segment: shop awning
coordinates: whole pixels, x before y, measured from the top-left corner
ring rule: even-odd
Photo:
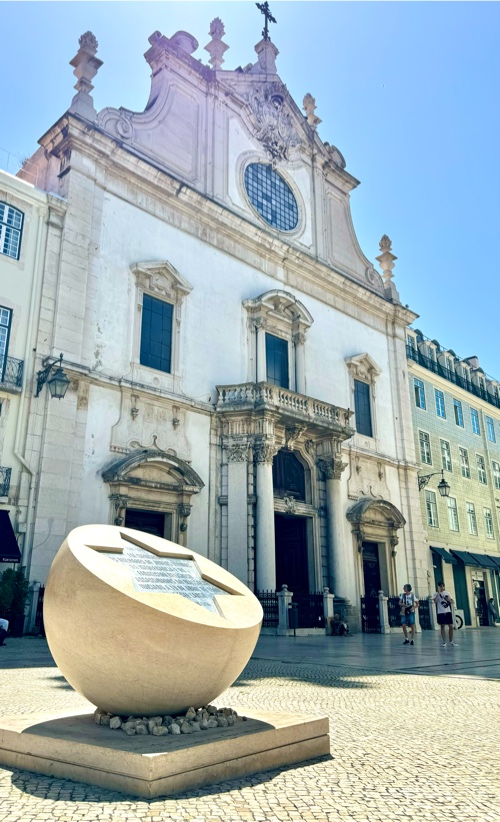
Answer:
[[[492,568],[497,571],[498,565],[490,556],[481,554],[471,553],[470,555],[476,560],[481,567],[486,568]]]
[[[451,549],[453,554],[459,559],[466,565],[477,567],[481,567],[479,562],[473,557],[473,555],[468,552]]]
[[[430,546],[430,549],[440,557],[446,562],[450,564],[457,564],[457,561],[453,555],[449,553],[446,549],[438,547]]]
[[[19,548],[10,519],[8,511],[4,509],[0,511],[0,562],[13,563],[20,563],[21,556]]]
[[[492,559],[495,564],[496,568],[494,569],[500,571],[500,556],[491,556],[488,558]]]

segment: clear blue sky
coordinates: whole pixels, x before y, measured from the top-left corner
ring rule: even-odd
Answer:
[[[293,2],[270,0],[278,24],[272,27],[272,38],[279,49],[278,72],[299,105],[306,91],[316,96],[320,138],[336,145],[346,157],[348,171],[362,182],[352,195],[353,220],[363,251],[372,260],[379,254],[378,242],[383,232],[390,235],[398,258],[394,274],[403,301],[422,316],[415,325],[462,356],[477,354],[484,369],[500,379],[499,343],[500,275],[497,269],[499,221],[500,48],[500,3],[491,2]],[[99,40],[99,57],[105,62],[95,80],[94,100],[98,109],[108,105],[143,111],[149,92],[149,69],[142,56],[155,29],[170,37],[178,29],[190,31],[201,44],[196,56],[206,63],[209,22],[219,15],[225,24],[227,45],[225,69],[255,61],[254,45],[259,41],[263,20],[253,1],[185,2],[0,2],[0,75],[3,79],[0,130],[0,148],[22,157],[35,151],[38,137],[70,106],[75,78],[68,63],[77,51],[79,35],[90,28]],[[0,152],[0,164],[5,168],[5,155]]]

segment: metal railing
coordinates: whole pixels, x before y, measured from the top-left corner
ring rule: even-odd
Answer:
[[[0,385],[5,386],[11,386],[21,388],[23,377],[24,361],[10,357],[0,358]]]
[[[325,624],[324,613],[324,600],[323,593],[317,592],[313,593],[293,593],[292,603],[296,603],[298,607],[298,628],[324,628]]]
[[[424,630],[432,630],[430,611],[431,603],[427,597],[419,598],[418,617],[421,629]]]
[[[9,493],[10,484],[11,478],[11,473],[12,469],[0,466],[0,497],[7,497]]]
[[[309,397],[265,382],[217,386],[218,395],[217,406],[220,410],[243,405],[258,406],[269,406],[276,410],[288,411],[318,422],[335,423],[342,426],[349,426],[349,420],[354,412]]]
[[[379,598],[378,597],[361,597],[361,613],[362,631],[366,633],[381,633]]]
[[[267,628],[277,628],[279,623],[279,618],[278,599],[277,592],[273,591],[258,591],[256,595],[260,602],[263,609],[264,614],[262,627]]]
[[[440,363],[424,355],[413,346],[407,344],[406,348],[407,358],[412,360],[427,369],[437,374],[461,388],[493,405],[500,409],[500,398],[494,395],[482,387],[460,376],[455,372],[448,368],[443,367]]]
[[[400,599],[399,596],[389,596],[387,600],[388,618],[389,626],[392,628],[401,627],[401,615],[400,611],[401,609],[399,603]]]

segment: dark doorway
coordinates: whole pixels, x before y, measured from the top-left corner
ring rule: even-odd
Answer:
[[[471,626],[471,615],[470,611],[465,572],[465,565],[461,560],[457,559],[457,563],[452,566],[453,570],[453,574],[455,591],[456,607],[464,611],[465,624]]]
[[[378,593],[381,589],[381,580],[378,543],[369,542],[363,542],[363,568],[365,592],[365,597],[378,597]]]
[[[485,585],[484,581],[475,580],[474,583],[474,590],[476,605],[476,613],[479,619],[479,623],[481,627],[489,626],[489,621]]]
[[[277,590],[280,591],[283,584],[287,585],[289,590],[293,592],[309,592],[309,580],[306,527],[306,518],[281,515],[276,514],[275,519],[276,582]]]
[[[125,522],[125,526],[131,528],[147,533],[164,538],[171,539],[171,514],[167,513],[156,512],[132,509],[126,509]]]

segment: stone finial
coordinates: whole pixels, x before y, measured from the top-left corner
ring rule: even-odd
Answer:
[[[70,63],[74,68],[73,74],[77,77],[77,82],[74,87],[78,91],[72,101],[69,111],[80,115],[90,120],[95,120],[96,112],[94,106],[93,99],[90,93],[94,87],[91,82],[102,65],[102,61],[95,57],[98,46],[98,41],[92,32],[88,31],[83,34],[79,39],[79,49],[77,53]]]
[[[389,237],[384,234],[381,239],[379,245],[381,254],[375,258],[379,263],[384,281],[384,289],[388,297],[395,301],[399,301],[399,295],[395,286],[392,282],[393,274],[392,272],[395,266],[394,262],[398,257],[392,253],[392,243]]]
[[[222,21],[218,17],[211,21],[209,32],[212,39],[204,48],[210,53],[210,59],[209,61],[215,71],[219,69],[224,61],[223,56],[229,46],[222,41],[225,31]]]
[[[316,106],[316,102],[314,97],[308,92],[303,99],[303,109],[306,113],[307,122],[311,128],[316,129],[318,125],[322,122],[320,118],[315,115]]]

